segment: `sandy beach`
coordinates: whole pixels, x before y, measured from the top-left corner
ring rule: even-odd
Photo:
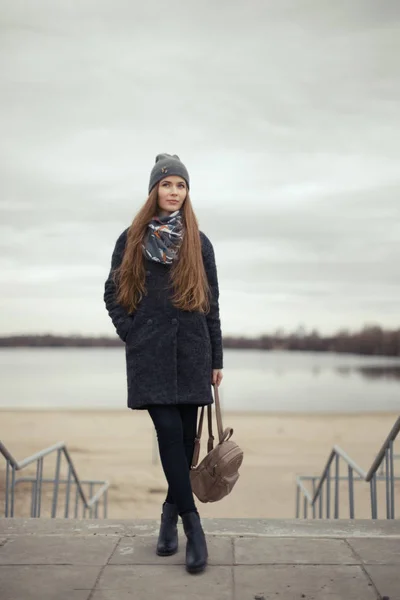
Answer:
[[[318,475],[322,470],[332,446],[338,443],[364,470],[368,468],[396,419],[397,414],[299,415],[225,413],[223,425],[235,428],[234,438],[244,451],[245,456],[240,479],[230,496],[215,504],[197,504],[203,517],[245,517],[290,518],[294,516],[295,500],[295,477],[299,474]],[[117,411],[14,411],[0,410],[1,439],[16,459],[20,460],[59,441],[66,442],[79,475],[83,479],[107,479],[110,483],[108,517],[113,518],[157,518],[167,489],[160,462],[153,462],[154,434],[149,416],[146,412]],[[368,486],[357,487],[356,498],[357,517],[368,516]],[[17,498],[17,516],[29,516],[29,501],[21,485]],[[0,463],[0,503],[4,507],[4,463]],[[44,476],[53,476],[55,461],[53,457],[44,462]],[[50,486],[44,489],[43,512],[49,511]],[[344,506],[346,506],[346,488],[343,486]],[[202,454],[206,450],[204,436]]]

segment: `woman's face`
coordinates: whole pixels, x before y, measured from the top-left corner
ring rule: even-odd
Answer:
[[[185,180],[178,176],[169,176],[160,181],[158,189],[158,204],[161,216],[172,213],[181,208],[186,197],[187,193],[187,186]]]

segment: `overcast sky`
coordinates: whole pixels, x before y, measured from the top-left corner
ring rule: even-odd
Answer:
[[[32,2],[1,0],[0,97],[1,150],[0,161],[0,334],[31,332],[112,334],[114,330],[103,303],[103,290],[116,237],[127,227],[146,198],[149,173],[159,152],[178,153],[191,175],[191,195],[200,226],[214,244],[219,275],[222,333],[255,335],[281,327],[290,331],[301,325],[328,333],[343,327],[355,329],[369,323],[400,327],[400,126],[400,6],[397,0],[229,0],[178,1],[86,0],[36,0]]]

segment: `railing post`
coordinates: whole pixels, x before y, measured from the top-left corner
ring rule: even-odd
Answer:
[[[108,498],[108,490],[106,489],[103,495],[103,499],[104,505],[103,504],[104,509],[103,518],[105,519],[107,518]]]
[[[37,516],[37,500],[38,496],[37,494],[38,482],[39,460],[39,458],[36,462],[36,477],[32,485],[32,493],[31,516],[34,518],[38,517]]]
[[[390,485],[391,507],[391,519],[395,519],[395,502],[394,473],[394,468],[393,445],[393,440],[391,440],[389,444],[389,454],[390,476]]]
[[[74,518],[78,518],[78,511],[79,493],[79,489],[77,483],[76,485],[75,502]]]
[[[11,504],[10,517],[14,517],[14,511],[15,491],[15,468],[13,464],[11,474]]]
[[[319,518],[322,519],[323,517],[323,486],[321,486],[319,492]]]
[[[326,501],[326,518],[329,519],[330,517],[330,510],[331,490],[331,467],[330,464],[327,472],[326,485],[327,494]]]
[[[370,495],[371,513],[371,519],[373,519],[375,518],[374,513],[374,503],[373,484],[373,479],[371,479],[369,483],[370,483]]]
[[[31,518],[34,518],[35,516],[35,505],[36,487],[36,483],[35,479],[32,480],[31,491]]]
[[[296,519],[300,518],[299,517],[300,511],[300,488],[298,484],[296,482]]]
[[[89,502],[92,498],[93,494],[93,484],[91,481],[89,484],[89,497],[90,495]],[[93,506],[91,503],[89,511],[89,518],[93,518]]]
[[[304,496],[303,507],[303,518],[306,519],[308,518],[308,505],[307,498],[308,497]]]
[[[314,499],[316,487],[315,480],[316,482],[316,477],[313,477],[312,480],[312,495],[313,499]],[[312,514],[314,520],[316,517],[316,507],[315,502],[313,502],[312,507]]]
[[[65,509],[64,516],[65,518],[69,518],[69,503],[70,499],[71,479],[71,466],[69,462],[68,465],[68,472],[66,489],[65,504]]]
[[[389,455],[388,448],[386,448],[385,453],[385,478],[386,500],[386,518],[390,520],[390,505],[389,484],[390,475],[389,464]]]
[[[349,497],[349,505],[350,519],[354,519],[354,488],[353,475],[353,471],[352,467],[348,466],[348,475]]]
[[[51,517],[54,518],[56,517],[57,509],[58,494],[59,486],[60,472],[61,456],[62,450],[61,448],[57,450],[56,468],[55,471],[54,489],[53,491],[52,510]]]
[[[39,459],[38,458],[37,469],[37,475],[36,496],[37,494],[36,501],[36,515],[34,515],[38,518],[40,517],[41,509],[42,482],[43,476],[43,457]]]
[[[6,461],[6,472],[5,493],[5,517],[7,518],[9,515],[9,496],[10,492],[9,488],[10,478],[10,462],[8,458]]]
[[[334,518],[337,519],[339,518],[339,476],[340,462],[340,458],[338,454],[336,454],[335,461],[335,501],[334,514]]]
[[[372,515],[373,520],[378,518],[378,512],[377,493],[376,478],[376,474],[375,472],[371,480],[372,500],[373,500]]]

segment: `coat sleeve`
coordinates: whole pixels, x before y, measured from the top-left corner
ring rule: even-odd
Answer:
[[[113,278],[113,272],[121,264],[126,243],[127,233],[126,229],[119,237],[115,245],[111,260],[111,268],[107,279],[104,286],[104,296],[103,296],[106,308],[118,335],[123,342],[125,340],[132,322],[132,319],[127,310],[117,302],[116,297],[117,290]]]
[[[210,310],[206,317],[211,342],[212,352],[212,369],[223,369],[223,351],[221,327],[219,312],[219,289],[217,272],[214,249],[209,239],[202,233],[202,245],[203,261],[211,292],[210,305]]]

